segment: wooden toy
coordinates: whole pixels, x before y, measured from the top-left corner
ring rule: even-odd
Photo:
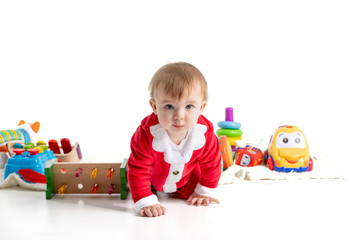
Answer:
[[[96,194],[120,194],[120,199],[125,200],[128,192],[127,187],[127,163],[128,159],[124,159],[123,163],[89,163],[67,162],[60,162],[56,159],[46,162],[45,173],[47,182],[46,193],[46,199],[50,199],[55,195],[55,191],[60,194],[87,194],[91,193]],[[96,178],[92,178],[91,176],[96,170]],[[108,178],[109,172],[112,172],[112,176]],[[75,174],[80,172],[79,169],[81,169],[81,174],[75,175]]]
[[[63,138],[60,140],[61,144],[61,148],[57,142],[58,141],[53,139],[48,141],[49,148],[53,151],[59,162],[78,162],[82,159],[82,155],[80,147],[80,145],[76,142],[74,146],[71,146],[70,140],[66,138]]]
[[[71,147],[71,151],[63,154],[55,154],[54,152],[55,157],[57,158],[59,162],[80,162],[81,158],[82,160],[82,155],[80,147],[80,145],[76,142],[74,146]],[[62,146],[60,149],[59,147],[59,151],[63,150],[63,152],[65,152],[69,150],[70,149],[68,149],[64,151]],[[50,146],[50,141],[49,144]]]

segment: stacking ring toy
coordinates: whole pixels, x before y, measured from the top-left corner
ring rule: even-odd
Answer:
[[[242,137],[228,137],[228,140],[231,146],[236,146],[236,141],[241,140],[242,140]]]
[[[242,131],[239,129],[218,129],[216,132],[217,135],[219,136],[224,135],[228,137],[241,137],[242,135]]]
[[[238,122],[223,121],[219,121],[218,124],[218,125],[220,128],[229,129],[239,129],[241,126],[242,125]]]

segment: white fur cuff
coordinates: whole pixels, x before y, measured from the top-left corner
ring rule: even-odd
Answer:
[[[143,198],[138,201],[134,204],[134,207],[137,214],[141,208],[157,204],[159,204],[159,203],[158,199],[156,195],[150,195],[150,196]]]
[[[210,188],[203,186],[199,183],[198,183],[194,191],[196,193],[199,195],[213,198],[217,198],[216,195],[216,188]]]

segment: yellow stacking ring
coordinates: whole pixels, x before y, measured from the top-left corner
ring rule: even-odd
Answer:
[[[228,140],[231,146],[236,146],[236,141],[241,140],[242,140],[242,137],[228,137]]]

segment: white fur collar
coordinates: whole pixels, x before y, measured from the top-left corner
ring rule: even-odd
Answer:
[[[205,143],[205,132],[207,131],[207,127],[205,125],[197,124],[193,128],[189,130],[185,139],[178,146],[171,141],[169,136],[165,129],[160,126],[160,124],[158,124],[150,127],[150,131],[154,138],[152,144],[153,150],[160,152],[164,152],[164,160],[171,165],[169,173],[164,186],[163,187],[164,192],[175,192],[177,188],[176,183],[181,179],[184,167],[185,164],[190,161],[194,150],[197,150],[203,147]]]

